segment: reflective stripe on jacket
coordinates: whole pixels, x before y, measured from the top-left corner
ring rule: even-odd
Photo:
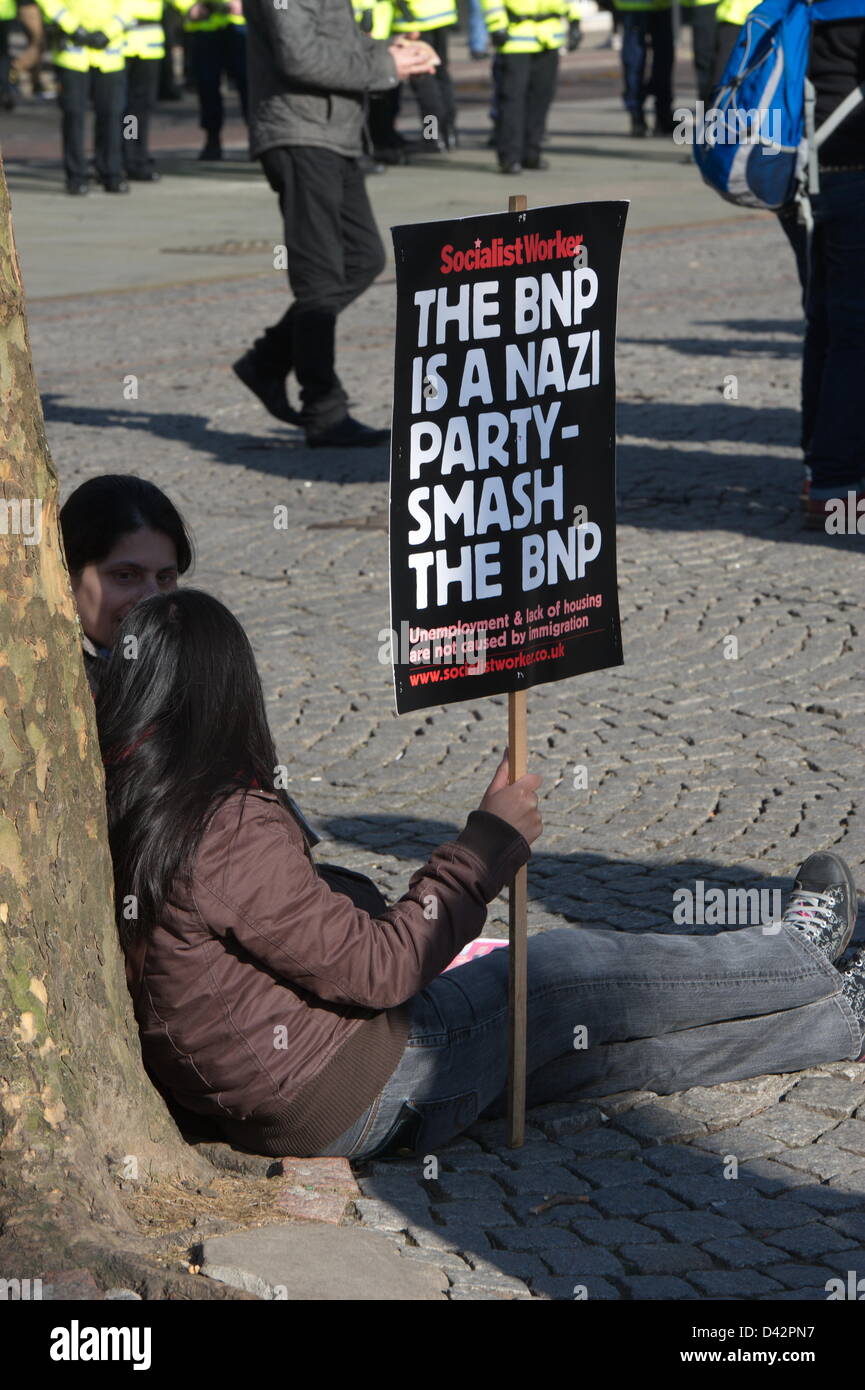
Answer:
[[[210,13],[205,19],[191,20],[187,18],[188,13],[194,6],[197,0],[172,0],[175,6],[184,17],[184,31],[189,33],[214,31],[226,28],[231,24],[245,26],[245,18],[243,14],[237,15],[219,12]]]
[[[455,0],[393,0],[392,11],[391,30],[395,33],[425,31],[452,25],[457,22],[458,16]]]

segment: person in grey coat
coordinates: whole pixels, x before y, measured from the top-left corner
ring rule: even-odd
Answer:
[[[356,24],[350,0],[243,0],[247,26],[251,157],[260,159],[266,177],[279,199],[283,219],[288,277],[294,300],[287,311],[234,365],[235,372],[277,419],[303,425],[309,446],[366,446],[385,443],[389,431],[371,429],[348,415],[346,395],[334,368],[337,315],[368,287],[385,266],[384,249],[376,227],[359,164],[368,93],[387,91],[412,75],[433,71],[439,60],[430,46],[417,40],[374,41]],[[289,404],[285,380],[293,370],[300,389],[300,411]]]

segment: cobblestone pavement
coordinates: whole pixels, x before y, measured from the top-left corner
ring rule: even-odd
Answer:
[[[798,289],[789,249],[771,217],[737,212],[702,190],[678,148],[624,139],[615,83],[553,109],[552,173],[524,180],[532,204],[613,195],[633,198],[623,263],[618,351],[619,553],[625,666],[530,692],[530,764],[541,773],[545,832],[529,869],[530,932],[570,923],[628,931],[715,930],[672,923],[675,889],[708,885],[789,889],[797,864],[816,848],[838,848],[862,880],[862,538],[803,533],[798,519],[797,380],[801,340]],[[294,794],[324,836],[321,855],[367,872],[395,896],[430,849],[453,833],[480,796],[503,749],[506,699],[461,704],[397,719],[377,634],[388,625],[385,454],[308,453],[296,432],[277,426],[235,380],[227,365],[281,309],[285,292],[254,254],[158,256],[193,228],[200,248],[232,236],[268,246],[280,237],[271,196],[245,164],[218,180],[190,170],[101,213],[68,206],[20,164],[11,176],[37,372],[64,494],[92,473],[134,470],[165,486],[192,523],[200,556],[193,580],[228,602],[252,635],[273,724]],[[359,1168],[362,1224],[393,1233],[407,1257],[445,1265],[454,1299],[573,1298],[576,1286],[605,1299],[825,1299],[828,1278],[865,1275],[865,1065],[840,1064],[658,1098],[648,1092],[531,1110],[524,1149],[508,1149],[502,1122],[481,1124],[440,1152],[434,1180],[414,1160]],[[382,224],[499,208],[507,190],[483,149],[483,107],[475,105],[468,144],[452,156],[446,176],[432,160],[369,182]],[[376,425],[389,421],[393,306],[392,265],[342,322],[339,367],[361,417]],[[107,284],[141,225],[156,226],[162,239],[129,255],[126,290]],[[506,906],[494,903],[487,932],[506,935]],[[288,506],[288,530],[273,529],[275,505]],[[138,399],[123,398],[128,374],[138,377]],[[575,789],[574,766],[587,767],[588,788]],[[728,1155],[740,1163],[735,1183],[724,1176]],[[738,398],[724,399],[725,378],[734,376]],[[534,1211],[550,1195],[574,1199]]]

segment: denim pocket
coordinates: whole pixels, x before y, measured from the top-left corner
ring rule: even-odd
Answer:
[[[404,1101],[399,1115],[391,1128],[374,1151],[363,1155],[364,1158],[393,1158],[426,1155],[463,1132],[478,1116],[479,1100],[477,1091],[470,1091],[433,1101]]]

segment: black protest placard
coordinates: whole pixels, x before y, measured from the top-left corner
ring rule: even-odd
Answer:
[[[615,341],[618,274],[627,202],[595,202],[392,228],[398,281],[390,503],[391,650],[398,712],[512,691],[622,663],[615,548]]]

